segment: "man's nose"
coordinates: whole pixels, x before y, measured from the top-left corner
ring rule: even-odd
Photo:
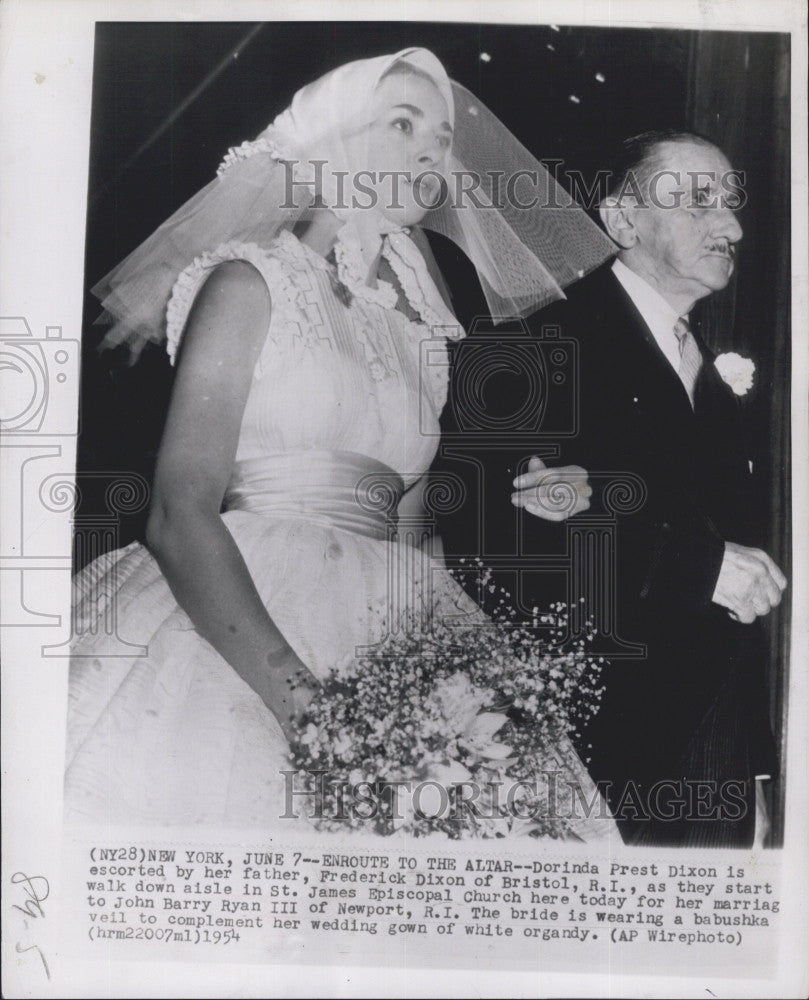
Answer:
[[[724,206],[719,209],[720,216],[717,222],[717,228],[716,235],[727,238],[729,242],[735,243],[740,241],[743,235],[743,231],[738,219],[735,211],[727,206]]]

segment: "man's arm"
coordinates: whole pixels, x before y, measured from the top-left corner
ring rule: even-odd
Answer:
[[[722,537],[666,454],[631,438],[638,433],[637,416],[616,413],[617,397],[628,395],[613,367],[622,363],[609,336],[599,329],[597,321],[564,303],[546,309],[544,322],[559,327],[566,336],[578,340],[580,351],[578,389],[580,424],[578,436],[561,444],[560,463],[583,467],[589,475],[594,513],[610,514],[609,489],[619,483],[622,471],[636,474],[643,482],[647,497],[634,511],[615,514],[617,557],[620,564],[622,592],[630,599],[661,607],[667,614],[705,612],[713,602],[726,608],[740,622],[750,622],[777,606],[787,580],[767,554]],[[547,477],[541,465],[515,480],[515,502],[530,516],[543,506]],[[559,531],[532,518],[530,529],[539,543],[559,547]]]
[[[746,624],[766,615],[779,604],[788,580],[765,551],[722,539],[712,525],[687,496],[681,495],[678,516],[670,520],[645,514],[620,516],[620,556],[634,584],[637,597],[652,602],[661,601],[668,605],[679,604],[683,610],[704,610],[711,602],[725,607],[736,620]],[[575,514],[588,509],[593,491],[587,480],[587,472],[578,465],[567,466],[558,471],[548,470],[538,458],[531,458],[528,472],[514,479],[515,492],[511,501],[531,515],[550,520],[565,520],[567,515],[560,514],[551,493],[562,484],[569,489]],[[595,469],[597,462],[579,453],[577,457]],[[589,498],[576,504],[576,496]]]

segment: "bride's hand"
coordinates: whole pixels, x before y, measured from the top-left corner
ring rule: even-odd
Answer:
[[[281,649],[267,654],[266,658],[269,669],[267,690],[262,692],[262,699],[278,721],[288,741],[291,742],[300,736],[300,731],[297,721],[312,700],[319,686],[319,682],[290,647],[285,644]]]
[[[529,461],[527,471],[513,480],[514,491],[510,502],[535,516],[552,521],[562,521],[589,508],[592,490],[589,485],[587,471],[576,465],[548,468],[540,458],[534,456]]]

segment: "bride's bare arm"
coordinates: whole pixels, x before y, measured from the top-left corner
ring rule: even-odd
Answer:
[[[269,617],[240,552],[219,513],[233,465],[241,422],[253,373],[269,324],[271,299],[262,277],[249,263],[237,261],[220,265],[202,287],[189,316],[183,339],[178,370],[157,463],[153,497],[147,527],[147,542],[179,603],[196,628],[265,702],[289,737],[292,717],[310,700],[313,680]],[[300,685],[299,669],[306,684]]]

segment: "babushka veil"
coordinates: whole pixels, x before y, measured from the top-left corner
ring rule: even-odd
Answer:
[[[317,206],[328,206],[347,226],[369,271],[382,243],[395,232],[399,254],[411,262],[417,280],[424,284],[424,260],[405,230],[398,229],[375,210],[362,183],[363,142],[372,119],[372,100],[379,81],[400,65],[432,80],[447,104],[453,136],[440,197],[419,224],[452,240],[474,264],[493,317],[525,316],[564,294],[562,289],[608,259],[614,246],[513,134],[466,88],[450,80],[438,59],[426,49],[412,48],[390,55],[346,63],[298,91],[289,106],[256,139],[229,150],[215,178],[182,206],[142,244],[93,288],[113,324],[104,342],[107,347],[127,343],[135,356],[148,341],[159,342],[166,337],[166,309],[176,278],[195,258],[229,240],[268,246],[281,230],[290,229]]]

